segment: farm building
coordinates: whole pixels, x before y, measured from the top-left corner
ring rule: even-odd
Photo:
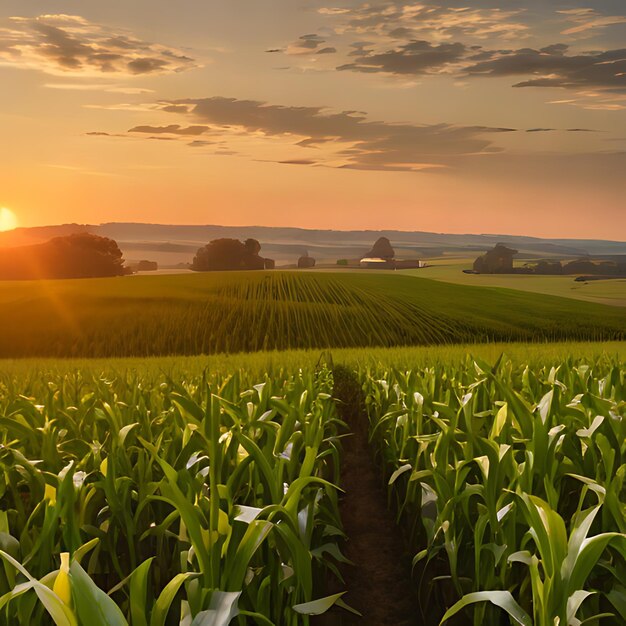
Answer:
[[[360,267],[370,269],[394,269],[393,260],[391,259],[386,259],[378,257],[365,257],[360,260]]]
[[[420,260],[408,260],[388,259],[377,257],[366,257],[361,259],[359,264],[361,268],[370,269],[415,269],[425,267],[425,263]]]
[[[417,260],[400,260],[395,258],[395,252],[389,240],[385,237],[380,237],[375,243],[372,249],[360,260],[359,264],[361,268],[372,269],[409,269],[420,268],[425,266],[424,262]]]

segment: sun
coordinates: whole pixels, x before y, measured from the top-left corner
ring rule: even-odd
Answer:
[[[18,221],[16,216],[13,211],[5,207],[0,207],[0,232],[7,231],[15,229],[18,225]]]

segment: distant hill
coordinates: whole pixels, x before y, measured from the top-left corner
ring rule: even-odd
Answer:
[[[0,247],[36,244],[53,238],[79,232],[86,232],[116,239],[127,261],[146,259],[157,261],[161,267],[171,267],[191,261],[196,250],[214,238],[229,237],[245,240],[250,237],[259,240],[263,247],[263,254],[276,260],[279,265],[295,264],[299,256],[307,252],[320,263],[333,263],[339,258],[358,258],[367,252],[379,237],[388,237],[399,256],[427,258],[446,255],[461,256],[477,256],[500,242],[519,250],[519,258],[598,256],[626,254],[626,242],[597,240],[549,239],[501,234],[450,234],[415,231],[375,230],[359,230],[349,231],[251,226],[189,225],[172,225],[129,223],[105,223],[100,225],[84,224],[72,224],[18,229],[0,234]]]

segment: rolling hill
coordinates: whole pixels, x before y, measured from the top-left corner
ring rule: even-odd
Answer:
[[[85,231],[115,239],[129,262],[145,258],[157,261],[163,266],[172,266],[190,261],[197,249],[212,239],[222,237],[246,238],[251,237],[259,240],[263,246],[264,254],[273,258],[280,264],[293,264],[306,250],[319,261],[333,263],[339,258],[357,258],[366,252],[378,237],[385,236],[391,240],[397,252],[403,256],[418,256],[425,258],[447,255],[476,256],[500,241],[520,251],[519,258],[552,257],[575,257],[588,254],[595,255],[626,254],[626,243],[617,241],[554,239],[546,239],[498,234],[453,234],[383,230],[338,231],[253,226],[185,225],[140,224],[135,223],[106,223],[98,225],[71,224],[20,229],[0,234],[0,246],[12,246],[39,243],[56,236]]]
[[[29,356],[46,357],[112,357],[250,352],[304,348],[381,347],[502,341],[619,340],[626,339],[626,309],[500,288],[457,285],[404,275],[361,272],[258,272],[218,272],[184,275],[136,276],[100,279],[9,282],[0,283],[0,358]]]

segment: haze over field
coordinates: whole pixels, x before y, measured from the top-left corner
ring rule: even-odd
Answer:
[[[443,256],[471,258],[503,241],[520,250],[519,259],[543,257],[577,257],[589,255],[626,255],[626,242],[588,239],[546,239],[502,234],[484,235],[453,234],[390,230],[342,231],[253,226],[180,225],[122,223],[72,224],[43,227],[21,228],[0,234],[0,247],[38,244],[55,237],[86,231],[116,240],[127,261],[149,258],[165,268],[189,263],[197,249],[208,241],[219,237],[256,238],[261,242],[264,252],[283,265],[293,265],[301,254],[309,253],[321,263],[334,264],[341,258],[360,258],[370,249],[373,241],[382,235],[392,240],[399,255],[414,256],[430,259]]]
[[[290,0],[201,3],[192,0],[83,3],[76,0],[5,0],[0,8],[0,79],[2,83],[0,177],[0,229],[56,223],[127,221],[193,224],[220,223],[343,229],[394,229],[462,233],[494,232],[549,237],[618,239],[626,230],[626,52],[626,16],[622,0],[543,2],[539,0],[415,2],[340,0]]]

